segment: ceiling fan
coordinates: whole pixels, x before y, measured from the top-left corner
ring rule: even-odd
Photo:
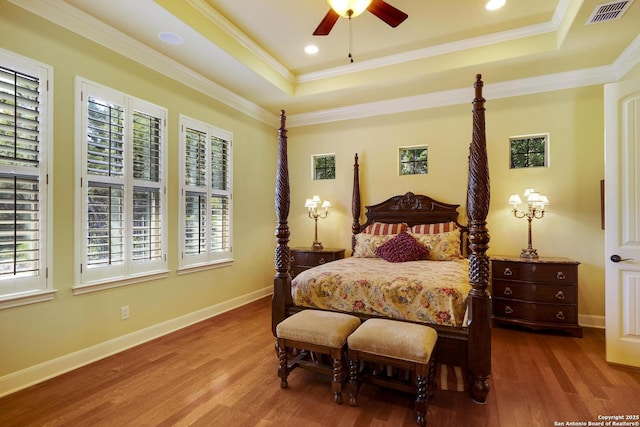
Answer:
[[[392,27],[396,27],[404,21],[409,15],[392,6],[382,0],[327,0],[331,7],[314,32],[313,36],[321,36],[328,35],[340,16],[350,18],[355,17],[367,10]]]

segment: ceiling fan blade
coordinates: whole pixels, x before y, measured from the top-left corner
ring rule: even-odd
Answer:
[[[373,0],[367,10],[392,27],[396,27],[408,18],[408,15],[400,10],[394,7],[382,0]]]
[[[321,36],[328,35],[337,21],[340,15],[339,15],[332,9],[330,9],[320,23],[312,35],[317,36]]]

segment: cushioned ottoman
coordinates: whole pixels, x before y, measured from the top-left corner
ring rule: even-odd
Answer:
[[[416,422],[421,425],[425,424],[428,400],[427,390],[430,396],[433,392],[435,376],[435,359],[434,350],[437,339],[437,332],[428,326],[385,319],[371,319],[366,321],[348,337],[348,354],[350,369],[350,405],[357,405],[357,396],[360,379],[359,369],[361,360],[408,370],[415,373],[415,386],[413,390],[416,394],[415,404],[416,414]],[[407,385],[393,382],[381,383],[381,385],[388,385],[408,392]]]
[[[288,388],[287,378],[290,372],[297,367],[301,367],[323,372],[326,371],[332,373],[332,387],[335,403],[342,403],[342,391],[346,376],[346,346],[347,338],[360,324],[359,318],[346,314],[316,310],[304,310],[287,318],[276,326],[277,347],[279,362],[278,375],[281,379],[281,388]],[[332,366],[328,368],[315,359],[314,352],[325,354],[331,356]],[[302,350],[289,362],[289,356],[296,350]]]

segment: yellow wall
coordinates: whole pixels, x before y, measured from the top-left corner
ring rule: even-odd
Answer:
[[[603,152],[603,87],[588,87],[513,98],[491,100],[487,92],[486,124],[491,181],[491,208],[488,222],[491,238],[489,254],[519,254],[521,249],[527,246],[527,220],[513,218],[507,201],[511,193],[521,193],[525,187],[532,186],[546,194],[551,202],[543,219],[535,219],[533,225],[533,245],[541,256],[569,257],[579,261],[579,311],[581,315],[604,316],[604,238],[600,216],[600,181],[604,175]],[[378,203],[391,196],[408,191],[430,195],[440,201],[461,205],[461,222],[466,224],[466,196],[468,147],[472,130],[471,104],[291,129],[289,133],[289,145],[292,188],[292,206],[290,219],[292,246],[308,246],[313,240],[313,222],[305,216],[304,200],[314,194],[331,201],[334,207],[329,218],[319,221],[319,239],[327,247],[350,247],[352,169],[354,152],[360,156],[363,205]],[[550,136],[550,167],[514,170],[509,169],[509,136],[548,132]],[[420,176],[397,176],[397,150],[399,146],[427,144],[429,148],[429,174]],[[335,152],[337,164],[336,181],[313,181],[311,177],[311,155]],[[473,76],[470,76],[469,99],[473,98]]]
[[[53,287],[58,290],[53,301],[0,310],[0,377],[55,358],[245,295],[271,289],[274,272],[273,256],[275,221],[273,202],[277,142],[275,128],[249,118],[147,68],[2,1],[0,25],[5,36],[0,38],[0,47],[53,66],[54,120]],[[78,296],[73,295],[74,245],[80,243],[74,239],[74,80],[77,75],[167,108],[169,112],[168,181],[169,216],[168,241],[169,278]],[[179,276],[176,272],[178,264],[178,164],[178,117],[180,113],[233,132],[234,136],[234,226],[233,253],[235,261],[232,266]],[[120,308],[129,304],[131,316],[127,321],[120,320]],[[248,173],[261,179],[247,180]]]

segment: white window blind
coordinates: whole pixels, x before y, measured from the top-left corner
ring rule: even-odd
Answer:
[[[166,129],[166,109],[104,87],[79,79],[81,98],[79,151],[82,155],[78,166],[81,173],[79,210],[82,220],[81,234],[84,241],[79,255],[80,277],[76,287],[93,286],[166,272],[166,196],[165,185],[166,157],[164,152]]]
[[[180,191],[181,223],[180,231],[181,253],[180,267],[186,268],[228,262],[232,260],[232,187],[231,183],[232,151],[232,133],[189,118],[181,116],[180,124],[181,134],[180,172],[183,178]]]
[[[47,84],[50,68],[0,50],[0,299],[2,308],[51,299],[52,288],[47,276],[47,254],[49,245],[47,201],[49,197],[48,179],[48,146],[50,139],[48,131],[49,95]]]
[[[124,106],[115,104],[89,96],[87,106],[86,167],[87,177],[87,255],[86,264],[87,268],[124,263],[124,179]]]

